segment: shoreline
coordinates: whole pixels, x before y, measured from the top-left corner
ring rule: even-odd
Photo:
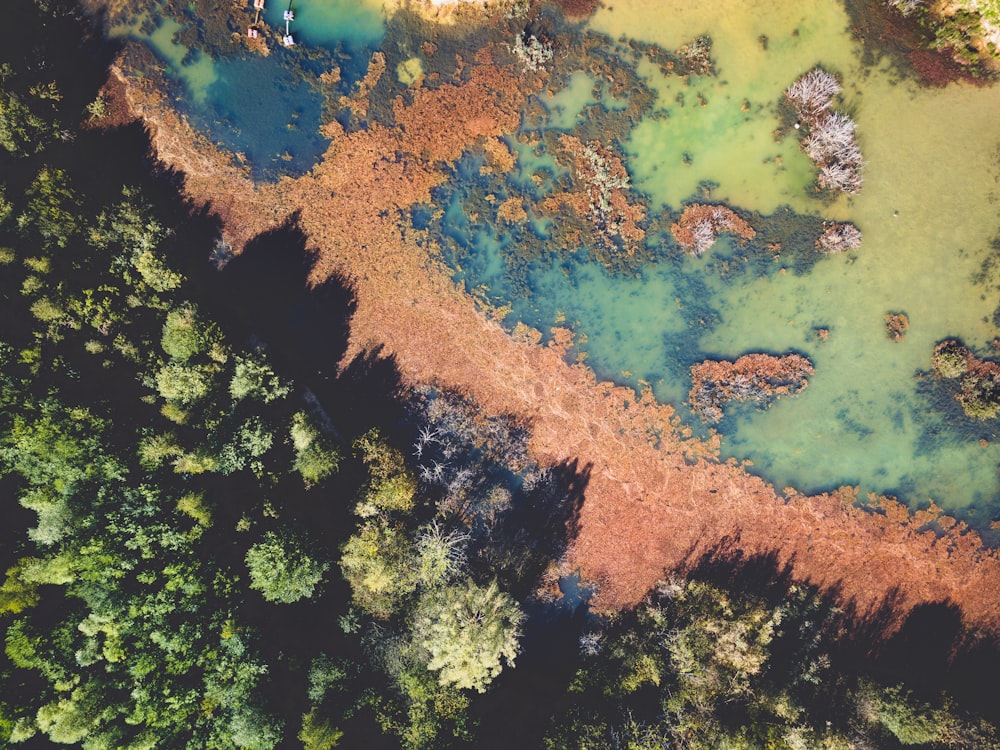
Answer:
[[[863,619],[891,601],[899,622],[918,604],[949,601],[961,607],[968,626],[1000,634],[1000,591],[990,583],[1000,579],[1000,554],[984,548],[978,534],[932,510],[913,513],[896,501],[880,500],[877,512],[855,506],[851,488],[812,497],[787,489],[782,493],[733,460],[719,462],[717,444],[688,438],[671,408],[631,389],[598,382],[586,365],[565,363],[568,331],[546,347],[530,334],[512,338],[455,286],[424,233],[400,225],[400,214],[414,203],[430,201],[430,189],[446,179],[442,168],[457,159],[466,147],[484,139],[492,142],[517,126],[525,82],[480,51],[465,82],[414,91],[412,104],[395,103],[396,118],[404,132],[379,126],[348,134],[334,123],[325,129],[332,141],[322,161],[308,175],[257,186],[165,104],[151,82],[137,82],[122,75],[130,110],[148,124],[160,160],[184,173],[186,195],[221,215],[234,249],[295,214],[316,253],[314,283],[339,273],[351,280],[358,298],[345,360],[380,345],[384,356],[393,356],[406,384],[451,387],[468,396],[489,414],[512,414],[531,428],[531,455],[544,466],[567,461],[590,473],[578,530],[563,568],[599,585],[594,607],[607,610],[634,605],[670,570],[683,570],[711,553],[771,556],[797,579],[834,592],[847,611]],[[933,522],[944,530],[940,538],[927,526]]]

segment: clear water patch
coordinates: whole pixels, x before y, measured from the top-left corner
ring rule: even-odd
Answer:
[[[204,103],[187,111],[193,124],[227,149],[244,156],[256,180],[274,180],[284,174],[298,175],[308,171],[322,156],[329,142],[319,134],[323,99],[306,81],[275,59],[254,57],[216,62],[218,77],[209,87]]]
[[[379,3],[361,0],[268,0],[263,16],[268,23],[276,28],[285,29],[284,13],[289,9],[294,13],[294,20],[288,25],[297,43],[325,47],[333,51],[344,49],[351,55],[363,54],[379,47],[385,32],[385,21],[383,9]]]
[[[188,16],[178,19],[168,15],[166,6],[157,5],[111,32],[112,37],[133,39],[147,45],[163,63],[160,70],[167,79],[178,111],[190,118],[192,124],[214,142],[233,153],[249,167],[254,180],[275,180],[284,175],[297,176],[306,172],[319,161],[329,142],[319,134],[325,102],[317,83],[318,76],[336,65],[340,70],[338,93],[345,93],[364,75],[372,52],[377,49],[385,34],[385,20],[380,6],[361,3],[293,2],[294,19],[289,26],[297,46],[285,50],[274,38],[267,40],[272,48],[267,56],[242,52],[213,59],[208,52],[185,45],[179,40],[194,21]],[[288,3],[270,1],[262,19],[283,33]],[[249,24],[253,17],[249,9],[244,20]]]

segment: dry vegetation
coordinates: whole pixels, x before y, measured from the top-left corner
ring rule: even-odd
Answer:
[[[829,253],[838,253],[859,248],[862,240],[862,233],[851,223],[832,223],[826,226],[820,237],[816,240],[815,247],[818,252]]]
[[[695,256],[700,256],[714,244],[720,233],[731,233],[742,239],[753,239],[756,235],[756,231],[733,211],[725,206],[702,204],[691,204],[685,208],[678,222],[672,224],[670,228],[675,239],[686,251]]]
[[[742,356],[733,362],[708,360],[691,367],[692,383],[689,400],[693,410],[706,422],[715,423],[723,417],[723,405],[732,401],[751,401],[765,407],[775,400],[784,396],[793,395],[805,389],[814,370],[812,364],[807,358],[797,354],[778,356],[756,353]]]
[[[541,464],[569,461],[589,472],[586,498],[566,565],[599,584],[596,607],[612,608],[636,604],[668,568],[680,568],[723,544],[742,555],[771,554],[796,577],[837,591],[841,601],[860,616],[873,612],[891,596],[897,613],[921,603],[950,600],[958,604],[971,624],[995,630],[1000,622],[1000,559],[962,524],[939,516],[936,509],[911,515],[903,505],[882,498],[876,511],[856,507],[853,489],[811,497],[786,489],[784,495],[734,461],[720,462],[715,443],[691,439],[670,410],[646,394],[598,382],[586,367],[565,362],[566,335],[556,345],[542,346],[535,335],[510,336],[455,287],[424,235],[401,223],[401,212],[415,202],[430,200],[430,189],[447,178],[440,166],[459,157],[468,147],[516,129],[525,86],[540,85],[494,63],[485,49],[469,67],[467,81],[433,90],[415,89],[412,105],[397,101],[398,130],[376,126],[349,135],[330,125],[331,144],[323,162],[307,176],[258,187],[176,117],[154,90],[131,85],[128,96],[134,112],[147,118],[161,159],[186,173],[186,189],[194,200],[211,204],[226,222],[228,239],[237,249],[259,232],[281,225],[294,211],[316,250],[315,282],[340,272],[354,283],[357,299],[347,359],[376,345],[394,358],[407,384],[434,384],[454,388],[478,402],[487,413],[515,415],[531,428],[530,452]],[[945,532],[939,536],[925,527],[932,519]]]
[[[841,92],[841,86],[836,77],[820,68],[816,68],[804,74],[789,86],[785,93],[786,100],[795,110],[800,122],[796,123],[796,127],[805,126],[805,135],[800,144],[801,148],[819,169],[818,184],[821,189],[853,193],[859,192],[863,183],[862,173],[864,161],[856,139],[856,125],[852,119],[843,113],[832,109],[833,98]]]
[[[645,240],[645,232],[639,225],[645,218],[645,207],[639,203],[630,203],[628,194],[630,178],[622,160],[609,149],[596,141],[585,144],[574,136],[564,135],[559,137],[560,157],[569,160],[576,178],[582,185],[586,198],[585,202],[579,192],[562,195],[554,199],[590,219],[596,235],[612,250],[620,244],[628,254],[632,254],[638,244]]]
[[[890,339],[896,342],[902,342],[909,327],[909,321],[907,316],[903,313],[887,313],[884,317],[886,332]]]

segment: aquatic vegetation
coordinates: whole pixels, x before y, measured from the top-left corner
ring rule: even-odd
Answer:
[[[714,62],[711,57],[712,39],[708,36],[700,36],[688,44],[682,45],[677,51],[677,56],[684,62],[686,70],[693,75],[715,75]]]
[[[861,173],[864,163],[856,138],[856,123],[844,114],[830,109],[833,98],[840,90],[840,85],[835,76],[817,67],[803,75],[786,89],[785,98],[794,108],[800,121],[795,123],[796,128],[805,125],[805,134],[800,143],[801,148],[819,169],[818,184],[821,189],[851,193],[859,192],[863,183]]]
[[[559,139],[559,145],[563,153],[571,159],[575,176],[583,183],[588,199],[586,214],[592,223],[597,234],[612,248],[622,246],[630,254],[634,253],[635,246],[645,238],[645,233],[638,225],[645,217],[645,206],[640,203],[630,204],[626,191],[630,188],[629,175],[621,159],[615,155],[606,147],[597,142],[586,144],[571,135],[562,135]],[[572,199],[555,197],[557,201],[573,204]]]
[[[1000,414],[1000,364],[993,361],[979,358],[971,350],[954,340],[946,340],[936,346],[932,361],[935,374],[946,379],[958,380],[958,388],[954,395],[968,417],[980,420],[987,420],[995,418]]]
[[[884,318],[886,332],[890,339],[896,342],[901,342],[905,337],[906,332],[909,327],[909,321],[907,316],[903,313],[887,313]]]
[[[794,395],[805,389],[814,370],[812,363],[804,356],[796,354],[778,356],[763,354],[747,354],[734,361],[707,360],[691,367],[692,387],[689,396],[689,402],[694,412],[705,422],[712,423],[720,421],[723,416],[723,404],[733,401],[741,402],[750,401],[765,409],[773,401],[787,395]]]
[[[697,440],[647,388],[639,393],[598,381],[585,367],[567,365],[576,351],[568,330],[554,331],[550,345],[539,345],[543,334],[520,327],[509,337],[495,324],[501,313],[477,307],[454,288],[427,223],[412,225],[413,204],[428,201],[430,188],[447,180],[452,168],[472,166],[462,177],[476,192],[499,187],[481,201],[513,219],[534,209],[526,193],[507,195],[504,180],[476,179],[503,169],[507,143],[496,138],[515,127],[523,90],[546,83],[521,80],[494,101],[486,101],[492,82],[478,89],[482,69],[500,68],[500,84],[518,75],[501,42],[466,66],[464,77],[425,88],[419,83],[395,102],[391,118],[378,117],[349,129],[332,122],[323,130],[332,140],[327,157],[310,175],[260,187],[227,170],[212,171],[218,162],[193,158],[203,143],[187,141],[191,133],[179,128],[160,155],[170,164],[192,168],[185,185],[196,202],[211,197],[233,227],[233,244],[238,250],[253,232],[287,221],[281,211],[296,211],[285,227],[301,222],[301,252],[316,247],[315,281],[333,273],[348,275],[356,294],[348,308],[357,311],[357,326],[351,326],[346,363],[364,347],[377,346],[400,367],[400,380],[385,378],[394,393],[429,383],[450,385],[463,395],[460,405],[439,400],[434,420],[406,424],[419,465],[372,439],[330,492],[331,499],[351,497],[357,489],[351,474],[372,480],[361,491],[353,523],[331,513],[331,505],[297,496],[336,459],[317,438],[321,419],[312,424],[302,419],[301,405],[272,395],[283,389],[284,371],[257,360],[252,351],[213,352],[204,324],[211,320],[207,300],[201,321],[195,308],[180,307],[168,326],[161,325],[170,310],[163,309],[139,344],[155,347],[159,361],[147,369],[153,373],[167,354],[172,364],[195,367],[213,382],[213,391],[189,405],[183,426],[168,423],[151,409],[161,401],[150,391],[148,403],[131,411],[138,418],[144,410],[166,428],[152,440],[139,442],[142,461],[157,460],[166,503],[137,503],[134,525],[119,525],[121,538],[134,555],[105,555],[120,544],[114,529],[122,521],[120,503],[109,509],[107,523],[84,523],[73,535],[89,542],[85,553],[92,561],[84,583],[70,588],[67,600],[96,610],[79,629],[74,614],[52,638],[42,630],[52,608],[38,611],[38,632],[11,629],[11,651],[21,667],[28,662],[52,684],[40,711],[21,694],[12,712],[61,741],[78,730],[76,720],[114,700],[124,707],[114,733],[87,739],[87,743],[121,747],[161,713],[157,695],[182,696],[183,706],[163,718],[189,726],[217,725],[226,736],[193,741],[193,745],[227,747],[286,745],[297,728],[286,719],[302,715],[302,740],[309,748],[330,747],[344,734],[349,744],[363,744],[356,729],[378,722],[383,733],[397,733],[406,748],[452,745],[447,734],[474,743],[468,690],[483,690],[503,666],[501,692],[517,695],[526,683],[534,689],[522,695],[534,699],[537,676],[527,652],[516,670],[508,669],[520,647],[522,610],[533,614],[546,603],[516,604],[527,599],[513,590],[536,591],[534,573],[544,559],[550,584],[568,566],[579,565],[582,575],[601,584],[599,607],[639,601],[668,566],[679,571],[700,555],[722,550],[739,559],[765,558],[795,580],[815,580],[843,606],[845,629],[859,619],[874,629],[892,629],[895,617],[917,604],[954,599],[967,623],[994,633],[997,620],[996,555],[981,550],[978,537],[933,511],[912,515],[892,502],[865,511],[854,507],[857,495],[846,489],[831,496],[803,497],[788,489],[782,494],[737,462],[718,459],[718,442]],[[820,684],[827,670],[811,623],[819,622],[811,607],[776,606],[774,601],[758,601],[742,592],[713,592],[703,597],[677,583],[680,575],[656,592],[665,617],[649,611],[648,641],[609,627],[604,642],[624,669],[606,672],[613,677],[592,685],[597,696],[624,693],[649,706],[648,715],[635,713],[636,723],[650,722],[650,732],[640,732],[647,745],[659,741],[652,731],[662,722],[677,728],[677,741],[699,736],[708,747],[716,744],[711,734],[719,720],[717,737],[751,746],[784,742],[792,747],[804,747],[830,738],[837,727],[805,720],[796,703],[781,694],[791,682],[803,683],[809,707],[841,707],[839,701],[818,701],[810,685]],[[656,218],[654,242],[667,246],[653,274],[681,269],[673,279],[697,275],[707,281],[702,295],[677,285],[666,291],[666,309],[684,307],[663,321],[691,323],[679,331],[649,316],[649,299],[615,301],[646,310],[644,322],[659,335],[691,338],[673,357],[684,358],[708,345],[696,339],[715,324],[701,313],[717,301],[718,288],[738,286],[714,273],[733,257],[758,251],[725,239],[713,258],[696,264],[675,251],[666,230],[671,214],[662,211]],[[86,318],[87,335],[57,330],[58,310],[72,311],[67,293],[85,274],[64,272],[79,261],[79,253],[44,253],[33,247],[24,259],[19,244],[15,277],[7,282],[16,300],[18,275],[31,271],[54,308],[42,311],[38,352],[48,355],[57,334],[98,344],[69,356],[102,360],[112,348],[112,337],[102,331],[98,313]],[[899,695],[886,695],[870,713],[870,722],[908,740],[940,739],[923,718],[942,725],[948,718],[930,707],[905,701],[901,688]],[[125,615],[109,624],[98,620],[107,604],[93,594],[107,589],[111,603],[140,601],[136,592],[176,591],[145,625],[138,621],[121,649],[120,624],[129,625]],[[66,509],[35,496],[28,507],[40,509],[35,541],[48,544],[71,525],[61,520]],[[329,587],[342,596],[327,600],[318,584],[335,561],[338,542],[352,533],[341,560],[356,605],[338,618],[348,604],[344,585]],[[162,562],[180,559],[202,534],[205,541],[196,548],[210,560],[221,553],[220,568],[161,573]],[[141,700],[153,707],[145,714],[127,713],[135,681],[121,669],[150,664],[152,670],[137,689],[149,691]],[[192,638],[176,627],[224,596],[224,609]],[[203,697],[183,688],[198,681],[199,674],[232,664],[248,669],[222,671]],[[105,451],[122,444],[124,456],[132,455],[136,441],[128,439],[139,419],[128,418],[126,440],[105,440],[97,429],[93,436]],[[806,659],[799,650],[785,649],[796,658],[773,659],[772,650],[782,647],[801,621]],[[781,283],[803,281],[790,275],[750,280],[768,288],[768,302],[780,305]],[[227,483],[236,480],[251,491],[220,493],[216,505],[206,490],[204,503],[192,491],[204,480],[208,487],[240,487]],[[228,409],[238,409],[239,420],[219,431],[212,427],[206,441],[194,437],[202,424],[229,417]],[[372,684],[344,684],[361,664],[346,665],[341,659],[365,659]],[[81,457],[70,462],[74,474],[101,471],[112,463]],[[377,106],[396,62],[387,56],[389,63],[368,95]],[[242,626],[243,617],[262,611],[260,647]],[[316,551],[298,531],[300,517],[303,527],[320,530],[328,547]],[[56,672],[81,676],[80,689],[60,696]],[[685,613],[662,599],[681,600],[686,593],[705,602]],[[248,411],[251,399],[268,416],[280,405],[282,420],[263,422]],[[215,226],[190,256],[202,269]],[[85,388],[74,388],[75,373],[67,373],[66,385],[91,400],[89,377],[78,380]],[[347,366],[345,377],[370,385],[369,370]],[[463,472],[471,463],[496,482],[492,487]],[[143,658],[155,645],[170,656],[165,665]],[[826,259],[816,271],[851,270],[848,264]],[[555,272],[570,271],[570,261],[587,253],[562,254]],[[149,112],[152,131],[176,124]],[[270,241],[270,236],[259,239],[235,266],[252,261],[260,242]],[[259,683],[264,701],[251,700],[237,689],[249,690]],[[2,594],[19,596],[17,570]],[[100,570],[126,570],[120,582],[100,576]],[[812,247],[818,229],[801,245],[811,256],[822,258]],[[44,424],[40,424],[31,441],[45,449]],[[485,728],[480,734],[499,745],[533,747],[530,743],[499,743]],[[169,491],[175,481],[188,485],[179,500]],[[475,232],[492,218],[466,217]],[[759,728],[735,726],[744,711]],[[305,598],[293,607],[265,605],[265,601],[290,601]],[[135,583],[126,569],[133,559],[141,572]],[[73,437],[72,422],[86,419],[69,413],[65,434]],[[557,712],[548,701],[531,699],[547,714]],[[771,416],[783,416],[806,399],[774,411]],[[318,642],[337,659],[308,650]],[[60,573],[55,557],[49,566],[50,582]],[[276,621],[269,613],[288,609],[287,619]],[[74,550],[79,545],[59,544],[52,553]],[[622,726],[616,716],[609,717],[608,732]],[[70,240],[88,236],[83,222]],[[789,681],[781,670],[790,663],[796,668]],[[151,528],[142,518],[156,519],[163,531]],[[581,190],[583,212],[590,211],[586,191]],[[835,354],[840,335],[822,353]],[[277,250],[291,252],[283,233]],[[258,295],[242,294],[252,305],[261,303]],[[117,471],[140,478],[142,473],[110,466]],[[541,639],[524,638],[526,652]],[[532,231],[511,221],[511,232]],[[37,592],[45,599],[52,599],[48,585]],[[311,409],[321,410],[316,398],[306,398]],[[269,277],[260,286],[270,300]],[[585,675],[568,700],[578,698]],[[561,556],[569,540],[573,543],[567,560]],[[420,116],[431,118],[432,124],[421,129]],[[22,598],[27,601],[36,593],[27,586]],[[308,666],[308,706],[303,683]],[[23,400],[25,409],[37,408],[30,398]],[[177,292],[177,303],[194,305]],[[477,699],[473,711],[491,703]],[[49,652],[59,652],[59,660],[45,659]],[[549,480],[564,472],[566,483]],[[336,346],[330,368],[343,350]],[[0,360],[18,355],[12,347]],[[274,717],[254,709],[260,708],[278,712]],[[348,407],[364,412],[365,402]],[[110,694],[93,688],[109,684]],[[230,510],[226,497],[241,506]],[[20,567],[26,572],[35,565],[29,561]],[[945,611],[957,621],[958,609]],[[574,648],[575,633],[564,644]],[[841,681],[830,677],[829,683],[839,688]],[[138,388],[135,377],[122,379]],[[283,336],[286,325],[272,327]],[[10,195],[21,206],[25,197]],[[490,157],[475,163],[482,151]],[[51,271],[65,265],[61,276]],[[894,353],[919,347],[898,347]],[[279,713],[287,729],[279,728]],[[828,319],[840,327],[841,318]]]
[[[535,35],[524,32],[516,36],[515,41],[510,51],[527,70],[536,72],[542,70],[548,62],[552,61],[553,53],[552,44],[539,40]]]
[[[938,376],[950,379],[960,377],[968,371],[971,352],[956,341],[950,340],[938,344],[932,358],[932,364],[934,371]]]
[[[816,241],[815,246],[817,251],[825,253],[840,253],[860,247],[862,239],[862,232],[851,223],[842,222],[840,223],[827,223],[822,234]]]
[[[740,549],[773,550],[776,534],[785,540],[776,554],[791,564],[796,576],[808,576],[828,587],[843,581],[843,597],[869,612],[891,586],[899,585],[905,605],[941,599],[942,586],[978,622],[987,622],[997,609],[990,587],[974,584],[993,576],[992,559],[966,566],[967,558],[980,554],[970,538],[959,538],[960,554],[946,553],[946,543],[930,544],[912,527],[899,531],[906,512],[886,518],[854,510],[847,495],[776,499],[774,489],[739,466],[696,457],[713,455],[713,444],[684,440],[679,426],[671,426],[673,409],[626,389],[595,383],[592,370],[567,364],[564,346],[538,346],[542,336],[506,335],[495,320],[455,290],[448,270],[442,269],[432,233],[408,223],[414,204],[430,204],[430,189],[446,182],[456,161],[485,138],[505,134],[518,143],[525,94],[542,91],[543,80],[520,73],[506,49],[506,30],[497,45],[482,44],[477,59],[467,59],[460,77],[429,81],[405,94],[398,105],[402,113],[414,110],[404,130],[389,118],[350,132],[333,123],[325,127],[332,140],[324,161],[310,175],[274,186],[253,186],[223,164],[159,103],[137,96],[137,105],[158,128],[155,139],[169,162],[185,170],[187,192],[195,202],[211,201],[226,223],[226,233],[237,250],[255,233],[280,225],[285,216],[275,206],[296,210],[303,230],[318,249],[314,281],[342,272],[356,280],[359,302],[352,333],[353,347],[379,341],[397,359],[405,382],[450,384],[494,413],[514,413],[533,421],[532,455],[593,465],[580,534],[571,556],[585,576],[600,582],[601,607],[638,601],[665,566],[676,565],[697,548],[740,528]],[[594,125],[595,135],[578,135],[587,144],[606,124],[627,129],[633,111],[649,111],[651,95],[640,87]],[[821,228],[797,217],[793,233],[812,259],[823,257],[812,249]],[[617,75],[615,54],[588,52],[595,65],[595,80]],[[822,507],[824,535],[806,540],[798,529]],[[832,540],[826,526],[864,539],[847,550]],[[929,584],[921,566],[931,557],[945,572]],[[702,501],[712,501],[709,488],[717,488],[723,503],[710,503],[714,514],[702,512]],[[577,45],[568,45],[567,59],[579,59]],[[612,85],[602,84],[602,98],[611,97]],[[882,557],[873,570],[873,550]],[[836,335],[830,347],[848,338]]]
[[[904,15],[910,15],[921,9],[925,8],[929,4],[927,0],[887,0],[888,4],[900,11]]]
[[[599,0],[556,0],[566,17],[572,20],[579,20],[585,18],[593,13],[598,7],[600,3]]]
[[[931,2],[927,0],[852,0],[845,5],[851,14],[852,30],[856,38],[865,44],[866,62],[872,63],[883,57],[890,58],[899,74],[915,77],[926,87],[943,87],[957,81],[965,81],[980,85],[995,80],[1000,69],[1000,12],[996,3],[991,0],[956,0],[952,2]]]
[[[756,231],[745,221],[731,209],[722,205],[692,204],[685,207],[678,221],[670,226],[670,231],[681,247],[694,256],[698,257],[715,244],[717,235],[724,233],[731,233],[745,240],[752,240],[756,235]]]

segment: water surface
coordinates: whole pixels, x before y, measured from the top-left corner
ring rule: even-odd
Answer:
[[[578,347],[599,375],[635,385],[648,383],[660,399],[681,407],[690,386],[689,365],[702,358],[734,358],[749,351],[801,352],[813,359],[817,370],[806,392],[763,411],[738,406],[720,425],[724,455],[753,459],[755,470],[778,485],[813,491],[854,483],[866,491],[894,493],[915,506],[932,499],[971,520],[1000,516],[999,446],[996,424],[981,424],[937,412],[918,371],[928,370],[934,343],[949,336],[983,348],[998,334],[991,318],[998,299],[973,280],[997,234],[1000,87],[981,89],[963,85],[924,90],[887,68],[863,68],[842,6],[832,1],[699,3],[623,0],[598,12],[590,26],[615,38],[630,37],[673,49],[701,34],[711,35],[717,76],[666,77],[650,63],[638,68],[657,95],[655,114],[638,122],[622,145],[634,183],[648,195],[652,208],[678,208],[709,181],[712,199],[768,214],[781,207],[856,223],[864,232],[863,248],[849,255],[824,258],[805,275],[793,274],[789,258],[779,255],[770,274],[741,272],[723,262],[733,247],[721,242],[704,259],[673,258],[645,265],[633,279],[607,272],[584,251],[531,263],[526,288],[498,271],[499,251],[511,242],[502,232],[473,229],[476,251],[490,262],[461,270],[471,287],[485,282],[498,301],[512,301],[515,317],[545,330],[555,322],[569,324],[582,340]],[[860,145],[868,162],[863,192],[824,205],[807,192],[815,172],[792,138],[776,141],[776,105],[786,85],[817,63],[839,74],[846,84],[841,105],[858,121]],[[587,76],[577,72],[566,89],[547,101],[550,128],[571,129],[592,97]],[[905,311],[912,325],[903,343],[892,342],[884,332],[884,314]],[[519,157],[538,160],[538,154],[521,147]],[[816,336],[819,328],[830,331],[825,341]]]
[[[511,176],[482,175],[478,155],[471,153],[437,195],[439,205],[417,212],[424,223],[440,207],[439,239],[459,278],[499,304],[511,304],[510,326],[520,320],[544,330],[566,324],[578,334],[576,350],[600,377],[651,389],[684,413],[692,363],[705,358],[734,358],[746,352],[800,352],[812,358],[817,370],[804,394],[763,411],[738,406],[719,425],[724,455],[753,460],[755,470],[778,485],[813,491],[848,483],[921,505],[930,498],[971,520],[1000,517],[1000,431],[995,424],[972,423],[935,398],[933,382],[924,377],[935,342],[953,336],[983,350],[998,334],[992,318],[998,295],[975,280],[997,231],[1000,87],[921,89],[886,67],[864,67],[842,6],[835,0],[719,0],[694,4],[680,0],[617,0],[596,13],[588,27],[613,39],[633,39],[673,50],[702,34],[711,36],[715,75],[669,76],[646,60],[636,72],[657,96],[650,111],[618,135],[596,136],[621,155],[653,218],[698,196],[767,215],[782,210],[857,223],[865,235],[860,251],[813,261],[810,239],[748,264],[739,245],[724,239],[700,260],[682,255],[661,223],[638,265],[612,271],[594,259],[593,246],[557,248],[548,242],[559,220],[534,208],[566,179],[567,170],[538,139],[539,132],[584,133],[593,106],[622,109],[593,70],[575,70],[555,92],[542,94],[529,119],[541,127],[507,140],[519,162]],[[323,103],[314,81],[321,61],[336,59],[348,78],[362,74],[374,47],[389,44],[382,3],[304,0],[294,5],[297,49],[275,48],[267,58],[241,54],[217,61],[176,43],[180,21],[163,18],[151,33],[137,24],[118,30],[150,44],[177,88],[178,108],[214,140],[246,158],[258,179],[301,173],[318,160],[326,142],[317,135]],[[815,171],[792,137],[776,138],[778,101],[789,82],[819,63],[845,81],[840,105],[856,119],[867,167],[863,192],[825,204],[809,194]],[[520,226],[485,220],[485,197],[494,202],[523,195],[529,216]],[[912,325],[903,343],[889,341],[882,324],[886,312],[906,312]],[[270,1],[264,20],[279,26],[285,4]]]

